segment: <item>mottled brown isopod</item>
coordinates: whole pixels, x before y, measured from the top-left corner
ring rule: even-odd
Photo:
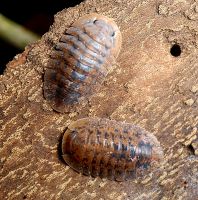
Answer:
[[[99,176],[102,178],[107,178],[111,180],[122,181],[136,177],[138,173],[142,172],[152,164],[162,160],[163,156],[163,152],[159,142],[154,135],[137,126],[131,124],[112,120],[96,118],[85,118],[73,122],[68,128],[64,134],[62,141],[62,155],[64,160],[70,167],[79,172],[86,175],[90,175],[94,177]]]
[[[111,70],[119,53],[121,46],[121,34],[118,27],[114,21],[104,16],[95,13],[84,16],[72,24],[65,32],[62,36],[52,52],[50,61],[44,75],[44,96],[49,102],[53,109],[59,112],[67,112],[69,107],[77,103],[81,97],[87,98],[97,90],[104,80],[104,79]]]

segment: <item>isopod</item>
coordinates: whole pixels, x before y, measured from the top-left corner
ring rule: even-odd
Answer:
[[[131,124],[108,119],[92,118],[83,118],[70,124],[63,136],[62,143],[62,155],[65,162],[77,172],[94,177],[100,176],[102,178],[107,178],[111,180],[122,181],[134,178],[143,172],[153,164],[156,166],[162,161],[163,155],[163,151],[157,138],[152,134],[137,126]]]
[[[50,60],[44,75],[44,96],[55,111],[62,112],[67,112],[69,106],[72,106],[78,102],[81,97],[86,98],[93,94],[93,92],[97,91],[107,75],[112,70],[121,47],[121,33],[115,22],[111,19],[105,16],[93,13],[85,16],[73,23],[65,32],[61,37],[59,41],[55,46],[50,56]]]

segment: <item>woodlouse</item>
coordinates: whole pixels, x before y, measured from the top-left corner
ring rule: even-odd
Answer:
[[[102,178],[107,178],[111,180],[122,181],[136,177],[137,173],[142,173],[145,169],[149,167],[151,163],[157,163],[163,159],[163,152],[159,142],[154,135],[137,126],[131,124],[112,120],[96,118],[83,118],[72,123],[65,132],[62,141],[62,154],[63,158],[68,165],[75,170],[86,175],[90,175],[94,177],[99,176]]]
[[[81,97],[87,98],[97,90],[104,80],[107,75],[112,69],[121,47],[121,34],[117,25],[112,19],[94,13],[85,16],[76,21],[68,28],[62,36],[52,52],[50,61],[44,75],[44,96],[49,102],[54,110],[61,112],[68,112],[68,107],[78,102]]]

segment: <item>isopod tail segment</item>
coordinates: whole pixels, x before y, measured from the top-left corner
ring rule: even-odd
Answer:
[[[122,181],[134,178],[141,174],[146,172],[148,168],[152,169],[158,166],[163,159],[163,151],[157,138],[152,134],[139,127],[132,124],[107,119],[95,118],[83,118],[70,124],[63,136],[62,143],[62,155],[65,162],[76,171],[89,176],[96,177],[107,178],[111,180]]]
[[[83,99],[87,99],[100,88],[106,76],[114,69],[116,61],[115,61],[119,54],[121,47],[122,39],[120,30],[113,20],[105,16],[94,13],[82,17],[71,25],[62,35],[52,51],[50,55],[50,59],[44,74],[44,96],[54,110],[61,113],[70,112],[73,107]]]

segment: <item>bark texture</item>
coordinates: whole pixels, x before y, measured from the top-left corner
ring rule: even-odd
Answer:
[[[22,54],[18,55],[8,64],[5,72],[0,78],[0,121],[1,125],[0,140],[0,199],[86,199],[132,199],[136,200],[149,199],[183,199],[188,200],[197,199],[198,195],[198,62],[198,2],[194,0],[168,0],[164,1],[146,0],[88,0],[75,7],[59,12],[55,17],[55,21],[48,32],[37,43],[29,45]],[[69,114],[62,114],[54,112],[43,97],[43,74],[49,59],[49,54],[54,44],[58,42],[64,30],[79,17],[94,12],[105,15],[114,19],[121,29],[123,40],[123,45],[115,69],[106,79],[100,90],[89,98],[88,102],[83,102],[75,107]],[[163,163],[160,167],[149,172],[137,179],[121,183],[83,176],[70,169],[62,160],[59,155],[59,145],[63,132],[72,121],[89,116],[104,117],[136,124],[155,134],[161,144],[165,154]],[[181,47],[181,55],[177,57],[171,56],[170,49],[175,42]]]

